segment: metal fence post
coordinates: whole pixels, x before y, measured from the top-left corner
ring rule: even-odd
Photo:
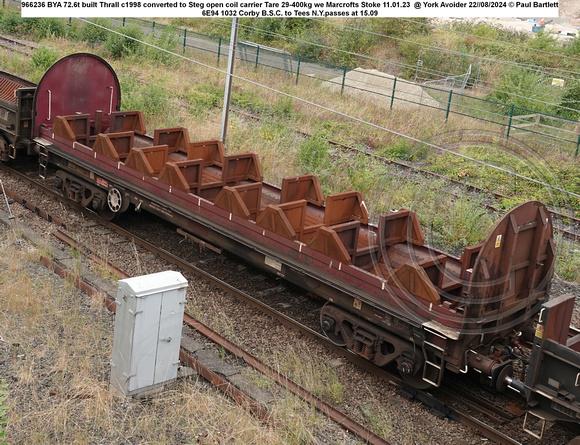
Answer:
[[[390,108],[391,109],[392,109],[394,101],[396,88],[397,79],[395,76],[394,79],[392,93]]]
[[[155,36],[155,21],[153,21],[152,24],[152,32],[154,38]]]
[[[124,17],[123,16],[122,25],[124,28],[125,26],[125,22],[126,18]]]
[[[219,38],[218,45],[217,60],[217,64],[219,65],[221,49],[222,38],[220,36]]]
[[[506,139],[508,139],[510,134],[512,121],[514,109],[514,104],[511,105],[511,106],[509,118],[508,122],[508,126],[506,134]]]
[[[448,100],[448,104],[446,112],[445,120],[446,120],[447,122],[450,111],[450,108],[452,96],[452,90],[450,90],[450,92]]]
[[[256,54],[255,69],[257,69],[258,65],[259,57],[259,53],[260,47],[261,46],[257,45]]]
[[[341,90],[341,94],[342,96],[345,84],[345,80],[347,68],[348,67],[344,66],[343,75]]]
[[[185,53],[186,45],[187,33],[187,29],[184,29],[183,47],[183,53]]]
[[[580,146],[580,135],[579,135],[576,146],[575,155],[575,157],[577,157],[579,152]]]
[[[296,80],[296,84],[298,84],[299,77],[300,65],[301,61],[301,57],[299,54],[298,59],[297,71]]]

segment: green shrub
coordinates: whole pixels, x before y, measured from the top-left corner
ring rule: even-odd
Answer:
[[[368,54],[371,47],[379,38],[375,35],[364,32],[370,25],[371,21],[363,21],[355,19],[350,19],[344,23],[348,26],[339,28],[334,35],[335,42],[331,45],[339,49],[331,52],[329,58],[331,62],[353,68],[355,68],[359,65],[358,61],[359,57],[349,53]]]
[[[22,32],[23,28],[24,22],[19,12],[15,10],[8,10],[2,14],[0,21],[0,29],[5,32],[17,34]]]
[[[268,43],[277,42],[283,45],[287,42],[283,36],[295,37],[302,34],[304,30],[314,26],[311,20],[302,18],[289,18],[285,19],[273,18],[259,18],[255,19],[241,19],[240,36],[240,40],[249,40],[258,43]]]
[[[93,24],[99,25],[112,30],[112,24],[109,19],[101,18],[96,18],[88,21],[91,23],[84,23],[82,27],[78,30],[78,39],[84,41],[91,44],[98,43],[102,43],[106,41],[109,35],[109,31],[98,26],[91,25]]]
[[[482,205],[483,199],[461,196],[453,200],[441,204],[438,200],[431,202],[424,200],[422,208],[417,209],[423,226],[429,228],[426,234],[429,238],[429,242],[440,246],[444,249],[459,254],[467,246],[473,245],[483,241],[488,234],[494,222],[491,216]]]
[[[556,88],[559,88],[551,86],[547,78],[537,69],[517,67],[512,67],[503,72],[498,88],[488,96],[490,99],[499,101],[506,104],[512,104],[520,108],[548,114],[555,114],[556,108],[548,103],[554,103],[558,101],[554,96],[562,91]],[[504,112],[510,112],[507,107]]]
[[[559,52],[557,47],[558,45],[558,41],[556,37],[552,36],[549,32],[543,30],[534,34],[534,38],[528,40],[527,45],[531,48],[544,51],[555,52]]]
[[[168,26],[163,29],[161,36],[155,38],[152,33],[148,38],[147,42],[164,50],[174,52],[179,38],[176,27],[174,26]],[[146,48],[146,53],[149,58],[163,64],[167,65],[176,61],[175,56],[164,51],[148,46]]]
[[[31,35],[36,39],[55,38],[67,37],[69,29],[65,19],[57,18],[25,18],[23,20],[24,32]]]
[[[295,46],[291,49],[292,55],[308,59],[323,59],[324,55],[324,39],[323,35],[309,30],[304,35],[300,36],[301,40],[296,42]]]
[[[430,23],[431,19],[427,18],[417,18],[412,21],[402,20],[398,18],[386,18],[379,20],[369,20],[370,31],[383,35],[401,37],[412,36],[414,37],[421,34],[429,34],[431,30]]]
[[[565,47],[565,51],[568,55],[573,56],[580,56],[580,35],[576,35]]]
[[[129,25],[124,27],[122,26],[117,27],[116,31],[122,34],[113,33],[109,33],[105,42],[105,49],[110,52],[111,56],[115,58],[139,54],[142,52],[142,44],[138,41],[143,39],[143,32],[140,27],[133,25]]]
[[[305,140],[301,143],[298,152],[298,161],[302,171],[305,173],[317,173],[329,167],[331,162],[330,155],[330,147],[326,140],[317,137],[313,137]]]
[[[580,119],[580,80],[576,80],[574,81],[570,81],[565,88],[561,101],[559,105],[566,108],[557,109],[559,115],[572,120]]]
[[[33,66],[40,71],[44,72],[61,57],[57,51],[48,48],[44,46],[42,46],[32,54],[31,59]]]

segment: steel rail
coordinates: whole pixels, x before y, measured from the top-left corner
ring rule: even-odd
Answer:
[[[519,443],[484,423],[445,404],[427,392],[409,389],[403,380],[374,365],[361,357],[347,350],[332,343],[329,339],[308,327],[301,324],[245,293],[224,282],[207,272],[156,246],[138,237],[117,225],[103,219],[96,214],[89,211],[90,217],[106,227],[131,240],[145,249],[176,265],[209,281],[217,287],[249,303],[279,321],[286,326],[296,329],[306,335],[315,337],[333,351],[378,378],[406,391],[419,401],[466,426],[477,430],[485,437],[498,443],[509,445],[519,445]],[[43,190],[73,207],[82,211],[88,211],[85,208],[63,197],[49,188],[16,171],[17,176]],[[24,200],[25,204],[30,209],[40,216],[49,214]],[[13,173],[13,169],[0,164],[3,170]],[[81,279],[80,286],[87,285]]]
[[[180,360],[188,366],[194,369],[203,377],[218,389],[241,405],[247,406],[252,413],[262,421],[269,424],[271,423],[271,417],[268,410],[248,395],[236,387],[228,381],[210,369],[182,348],[181,347],[179,355]],[[75,286],[87,295],[98,297],[102,300],[106,308],[114,314],[116,311],[116,305],[114,301],[101,292],[85,282],[77,275],[47,257],[41,256],[40,260],[43,265],[54,272],[61,277],[72,281]]]
[[[492,427],[473,417],[443,403],[434,396],[425,391],[410,390],[403,380],[366,360],[360,356],[333,343],[325,336],[294,320],[255,298],[194,265],[187,262],[173,254],[138,237],[110,222],[103,220],[104,225],[121,235],[133,240],[136,244],[170,262],[182,269],[206,279],[213,285],[250,304],[264,313],[272,317],[284,325],[296,330],[309,337],[317,340],[322,343],[333,352],[345,358],[355,365],[376,377],[405,391],[412,392],[412,396],[424,404],[470,428],[476,429],[485,437],[500,444],[511,445],[519,445],[519,442],[515,441]],[[101,218],[94,214],[90,215],[100,222]],[[475,404],[470,408],[477,409]],[[227,349],[225,343],[223,347]]]
[[[233,355],[244,360],[245,363],[268,377],[321,412],[332,420],[370,444],[377,445],[389,445],[389,443],[330,404],[324,401],[293,381],[288,377],[266,364],[190,315],[185,312],[184,317],[184,323]],[[227,380],[207,368],[193,357],[187,354],[182,350],[179,355],[185,357],[182,361],[197,371],[205,378],[240,404],[248,404],[251,410],[262,420],[269,422],[269,415],[265,409],[247,396],[239,394]],[[151,252],[161,256],[177,265],[183,269],[198,274],[200,269],[159,248],[152,245],[146,241],[135,237],[126,231],[112,224],[119,235],[126,236]],[[57,238],[84,253],[88,253],[92,259],[108,265],[86,246],[61,232],[54,234]],[[242,292],[222,281],[204,272],[204,277],[225,290],[238,296]],[[73,280],[89,295],[94,295],[93,290],[81,280],[72,276]],[[51,268],[61,274],[63,268],[55,264],[50,264]],[[112,265],[113,271],[123,277],[129,276]],[[42,264],[49,265],[45,258]],[[71,277],[71,273],[67,273],[67,277]]]
[[[429,176],[452,183],[456,185],[478,193],[491,195],[497,198],[516,200],[514,197],[490,190],[442,175],[438,173],[423,169],[401,161],[388,159],[384,157],[333,140],[327,139],[326,142],[331,145],[338,147],[344,151],[349,152],[354,152],[376,159],[385,165],[394,165],[401,168],[415,172],[424,176]],[[555,218],[562,220],[566,219],[571,221],[575,227],[580,227],[580,218],[565,214],[552,210],[548,209],[551,215]],[[555,226],[555,229],[567,237],[577,241],[579,237],[577,233]],[[254,115],[232,108],[232,111],[245,117],[259,121],[261,121],[261,117]],[[489,204],[484,204],[484,207],[498,213],[502,213],[502,210]],[[305,137],[312,138],[312,135],[300,130],[295,130],[295,132]],[[461,135],[471,135],[469,130],[462,130]],[[446,136],[445,134],[438,138]]]
[[[29,57],[32,55],[34,50],[39,47],[33,45],[27,44],[21,41],[3,36],[0,36],[0,48],[3,48],[7,50],[17,52]]]

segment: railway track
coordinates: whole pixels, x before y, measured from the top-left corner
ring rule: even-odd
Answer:
[[[468,407],[470,414],[443,402],[428,392],[418,391],[406,387],[405,383],[397,377],[371,364],[357,355],[337,346],[315,330],[299,323],[261,301],[237,289],[224,281],[160,248],[152,245],[146,241],[136,238],[135,235],[111,223],[102,220],[95,215],[98,221],[117,235],[131,239],[141,247],[161,257],[182,269],[199,276],[218,287],[274,318],[281,324],[312,338],[321,343],[338,355],[344,357],[360,368],[370,373],[375,377],[397,387],[410,398],[415,398],[443,415],[450,417],[473,429],[497,443],[513,444],[519,443],[478,419],[472,415],[485,416],[491,423],[500,424],[510,421],[513,417],[500,410],[496,410],[488,403],[473,397],[468,401],[452,389],[442,389],[447,399],[460,400],[462,405]],[[12,194],[12,198],[17,200],[37,214],[66,228],[66,224],[23,198]],[[308,403],[313,403],[321,412],[329,414],[335,420],[342,418],[343,414],[334,412],[332,408],[324,404],[318,405],[321,401],[315,397]],[[35,187],[40,187],[43,191],[61,199],[59,195],[44,186],[17,172],[10,172],[26,181],[31,181]],[[252,359],[239,354],[234,346],[224,343],[219,345],[247,362]],[[73,241],[66,241],[74,244],[76,249],[89,255],[94,254],[87,247]],[[360,436],[371,443],[387,443],[378,438],[378,442],[370,441],[367,430],[363,428]],[[125,276],[122,271],[114,268],[114,273],[120,276]],[[68,204],[78,208],[73,202],[63,200]],[[57,233],[58,237],[64,241],[65,235]],[[196,321],[190,321],[193,326],[199,326]],[[300,395],[304,389],[296,389]],[[355,432],[358,427],[352,426]],[[3,166],[3,170],[11,170]],[[210,333],[211,338],[216,337]]]
[[[0,47],[9,51],[16,52],[23,54],[29,57],[33,54],[34,50],[38,49],[38,46],[34,44],[5,36],[0,36]]]
[[[412,172],[423,177],[428,177],[444,181],[470,191],[487,196],[492,196],[498,199],[507,199],[517,202],[517,198],[451,178],[404,162],[385,158],[370,151],[366,151],[332,140],[325,140],[329,144],[336,147],[345,153],[357,153],[376,160],[385,165],[397,167],[404,170]],[[431,142],[442,147],[469,142],[493,141],[500,141],[506,137],[502,133],[485,133],[475,130],[459,130],[435,137]],[[555,222],[560,222],[555,225],[555,229],[568,239],[576,241],[580,235],[580,219],[572,215],[572,211],[564,213],[549,209]],[[238,110],[233,107],[232,111],[246,118],[260,121],[261,117]],[[486,203],[484,208],[499,214],[506,212],[493,204]],[[296,129],[298,134],[308,138],[313,138],[311,134]]]

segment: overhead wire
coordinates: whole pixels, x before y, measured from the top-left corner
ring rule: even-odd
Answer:
[[[333,26],[346,28],[378,36],[388,38],[395,40],[404,41],[408,43],[413,43],[422,46],[433,48],[439,48],[423,43],[378,33],[360,28],[356,28],[351,26],[336,22],[324,21],[320,19],[310,18],[310,20],[318,22],[330,24]],[[548,51],[511,43],[512,42],[502,42],[496,40],[496,42],[501,43],[530,51],[545,54],[552,56],[556,56],[576,61],[580,61],[578,58]],[[507,63],[511,63],[501,59],[483,58],[482,56],[482,60],[497,61],[501,61]],[[453,52],[455,53],[465,55],[470,55],[465,53]],[[479,37],[475,35],[467,34],[473,37]],[[577,71],[573,73],[580,74]]]
[[[290,40],[306,43],[335,51],[378,62],[391,64],[399,67],[411,69],[416,69],[416,65],[405,64],[393,62],[359,53],[344,50],[295,37],[287,36],[283,34],[277,33],[246,25],[238,25],[242,28],[254,30],[269,36],[274,36]],[[514,62],[505,61],[500,59],[492,59],[445,49],[408,40],[385,35],[362,29],[339,24],[333,23],[334,26],[339,26],[384,37],[428,47],[432,50],[449,54],[461,56],[465,56],[476,59],[497,62],[528,69],[538,69],[537,65],[525,64]],[[512,91],[519,91],[523,93],[528,93],[531,91],[515,86],[510,86],[511,92],[496,87],[500,84],[493,82],[478,80],[478,83],[485,83],[493,86],[490,90],[505,94],[509,96],[528,100],[542,104],[570,111],[578,111],[578,110],[543,100],[517,94]],[[458,74],[447,73],[442,71],[425,69],[422,66],[420,72],[443,78],[450,76],[455,76]],[[570,80],[577,80],[573,77],[560,76]],[[578,74],[580,77],[580,72],[566,71],[571,74]],[[227,19],[217,19],[225,25]],[[547,93],[543,96],[552,97],[554,95]],[[318,19],[312,19],[310,20],[326,23]]]
[[[297,96],[278,90],[232,73],[231,76],[236,79],[298,101],[317,108],[374,128],[431,148],[469,161],[507,174],[556,191],[578,198],[580,198],[580,194],[575,193],[562,188],[506,169],[436,145],[376,124],[327,107]],[[79,17],[81,21],[137,42],[211,70],[224,74],[228,74],[226,71],[221,69],[157,46],[151,43],[123,34],[120,32]]]
[[[550,55],[563,56],[576,60],[580,62],[580,58],[570,56],[566,56],[558,53],[550,52],[543,50],[530,48],[525,46],[486,37],[468,33],[463,31],[456,30],[452,28],[443,27],[435,25],[431,23],[424,23],[414,20],[406,18],[397,19],[411,23],[420,24],[433,28],[459,34],[464,35],[491,42],[503,44],[520,48],[530,50],[547,53]]]

